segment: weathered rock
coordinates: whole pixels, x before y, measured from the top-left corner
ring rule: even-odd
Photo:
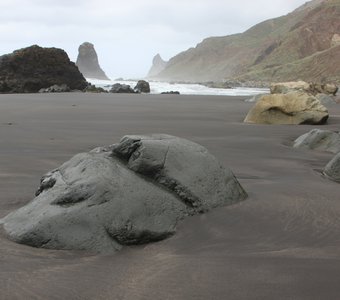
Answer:
[[[110,80],[105,73],[101,68],[98,61],[98,57],[93,44],[88,42],[85,42],[79,46],[78,51],[78,55],[76,63],[81,73],[87,78],[91,78],[105,80]]]
[[[328,130],[313,129],[309,132],[297,138],[294,142],[293,147],[295,148],[299,148],[315,150],[324,151],[335,153],[340,152],[340,136],[339,132],[336,132]]]
[[[157,54],[153,59],[152,66],[149,71],[147,75],[147,77],[153,77],[157,76],[160,72],[164,70],[167,64],[167,62],[162,59],[160,55],[161,54]]]
[[[295,82],[289,82],[275,83],[271,84],[270,89],[271,93],[274,94],[285,94],[289,92],[296,91],[300,91],[312,94],[312,95],[316,95],[320,93],[323,94],[330,95],[334,95],[338,92],[338,88],[335,84],[327,83],[323,84],[317,83],[309,83],[302,81],[299,81]]]
[[[134,91],[137,93],[150,93],[151,89],[150,91],[150,85],[147,81],[143,80],[139,80],[134,88]]]
[[[50,87],[41,89],[40,88],[39,93],[55,93],[70,92],[70,88],[65,84],[61,84],[63,85],[54,85]]]
[[[333,158],[326,166],[323,171],[324,174],[329,178],[335,181],[340,182],[340,153],[338,153]]]
[[[64,50],[55,48],[42,48],[35,45],[30,47],[14,51],[13,53],[2,56],[0,60],[0,93],[35,93],[44,88],[50,87],[54,85],[66,85],[73,90],[82,90],[87,86],[87,82],[74,63],[69,60],[68,56]]]
[[[109,92],[112,93],[135,93],[134,89],[132,89],[130,85],[117,83],[113,85],[112,86]]]
[[[8,237],[14,241],[36,247],[56,249],[84,249],[103,252],[119,250],[123,245],[140,244],[161,240],[174,234],[177,222],[189,215],[193,215],[205,212],[217,207],[233,204],[246,198],[246,194],[231,171],[223,167],[204,147],[184,139],[166,135],[152,135],[150,136],[126,136],[117,144],[95,149],[91,152],[78,154],[62,165],[43,177],[35,199],[20,209],[10,214],[1,220]]]
[[[301,92],[291,92],[286,94],[271,94],[262,96],[249,112],[244,121],[248,123],[267,124],[322,124],[326,122],[329,116],[327,110],[314,96]]]
[[[108,91],[103,88],[99,87],[94,86],[96,85],[89,84],[85,90],[84,90],[85,92],[94,93],[108,93]]]
[[[300,91],[309,92],[310,90],[310,84],[306,82],[302,81],[298,81],[296,82],[288,82],[274,83],[270,85],[270,92],[273,94],[286,94],[286,93],[298,90]]]
[[[178,91],[167,91],[165,92],[160,93],[163,94],[173,94],[171,95],[175,94],[178,95],[181,93]]]

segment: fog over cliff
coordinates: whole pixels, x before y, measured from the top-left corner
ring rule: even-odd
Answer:
[[[62,48],[67,51],[71,59],[75,61],[77,57],[78,47],[83,41],[90,41],[95,45],[101,65],[106,72],[108,76],[141,77],[146,75],[150,67],[153,58],[158,52],[166,60],[180,52],[194,46],[206,37],[225,35],[244,31],[251,26],[263,20],[285,14],[304,3],[306,0],[260,0],[255,2],[251,0],[239,1],[206,0],[168,1],[147,0],[143,1],[132,0],[128,1],[90,0],[59,1],[45,0],[1,0],[0,5],[0,32],[2,39],[0,49],[0,54],[9,53],[16,49],[35,44],[49,47],[53,46]]]

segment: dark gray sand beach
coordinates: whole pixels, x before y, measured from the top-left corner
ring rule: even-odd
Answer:
[[[0,299],[8,300],[17,299],[163,299],[204,300],[239,299],[340,299],[340,184],[327,180],[319,172],[335,154],[290,148],[292,140],[316,126],[245,125],[242,121],[253,104],[242,101],[247,97],[96,94],[69,93],[61,94],[0,95],[0,218],[24,205],[33,198],[41,176],[79,152],[88,151],[96,146],[112,144],[127,134],[163,133],[182,137],[203,145],[226,166],[231,168],[249,195],[247,200],[236,205],[217,209],[207,214],[191,217],[180,223],[174,236],[161,242],[135,247],[126,247],[120,252],[109,256],[83,252],[38,249],[10,242],[1,230],[0,239]],[[328,124],[320,127],[324,129],[340,130],[340,105],[334,105],[328,109],[331,115]]]

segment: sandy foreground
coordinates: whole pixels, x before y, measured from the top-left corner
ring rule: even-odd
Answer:
[[[83,252],[43,250],[13,243],[0,233],[0,299],[146,299],[200,299],[204,300],[247,299],[340,299],[340,185],[322,177],[319,172],[334,155],[327,153],[297,150],[289,147],[295,138],[315,127],[311,126],[281,126],[249,125],[242,122],[252,104],[242,101],[245,97],[154,95],[126,95],[69,93],[62,94],[0,95],[0,218],[22,206],[33,198],[41,176],[79,152],[87,151],[97,146],[112,144],[127,134],[164,133],[183,137],[204,145],[226,166],[231,168],[249,195],[248,199],[240,204],[215,210],[207,214],[188,218],[178,225],[177,235],[164,241],[137,247],[127,247],[116,255],[95,255]],[[340,105],[329,108],[331,117],[324,129],[340,130]]]

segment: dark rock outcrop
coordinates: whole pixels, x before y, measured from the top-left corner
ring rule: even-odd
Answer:
[[[158,75],[159,73],[165,69],[167,62],[162,59],[160,55],[161,54],[157,54],[153,59],[152,66],[147,75],[147,77],[154,77]]]
[[[150,93],[151,89],[150,91],[150,85],[147,81],[143,80],[139,80],[134,88],[134,91],[137,93]]]
[[[0,220],[9,238],[14,241],[36,247],[55,249],[83,249],[104,252],[118,251],[123,245],[141,244],[161,240],[174,234],[178,222],[187,216],[206,212],[214,208],[233,204],[245,199],[247,195],[231,171],[223,167],[204,147],[187,140],[167,135],[152,135],[150,136],[126,136],[117,144],[95,149],[88,153],[82,153],[75,156],[56,169],[48,173],[43,177],[35,198],[30,203]]]
[[[87,87],[87,82],[74,63],[70,61],[68,55],[64,50],[55,48],[43,48],[35,45],[30,47],[17,50],[10,54],[4,55],[0,57],[0,93],[35,93],[42,89],[50,87],[54,85],[66,85],[72,90],[82,90]]]
[[[112,93],[135,93],[134,89],[132,89],[130,85],[117,83],[113,85],[112,86],[109,92]]]
[[[335,153],[340,152],[340,136],[339,132],[336,132],[328,130],[313,129],[309,132],[297,138],[294,142],[293,147],[295,148],[299,148],[315,150],[324,151]]]
[[[89,84],[85,90],[84,90],[85,92],[94,93],[108,93],[108,91],[101,87],[98,87],[92,84]]]
[[[76,63],[81,73],[87,78],[91,78],[103,80],[110,80],[105,73],[101,68],[98,61],[98,57],[96,52],[94,48],[94,45],[88,42],[84,42],[84,43],[80,45],[78,51],[78,55]]]

